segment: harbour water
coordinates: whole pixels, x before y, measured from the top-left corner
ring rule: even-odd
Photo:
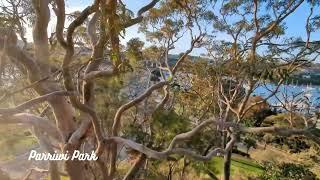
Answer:
[[[281,85],[276,93],[272,97],[268,98],[267,102],[272,106],[277,107],[283,110],[282,106],[289,106],[299,112],[304,113],[307,111],[312,114],[320,111],[320,86],[302,85],[294,85],[288,84],[290,85]],[[257,87],[254,92],[254,95],[261,96],[265,98],[269,97],[276,89],[276,84],[267,84]],[[317,121],[317,127],[320,128],[320,120]]]
[[[294,98],[296,100],[303,98],[306,98],[315,105],[320,103],[320,86],[299,85],[281,85],[278,89],[277,93],[272,97],[268,99],[268,102],[272,104],[277,104],[279,100],[290,99]],[[259,86],[259,87],[255,89],[254,94],[266,98],[272,94],[276,89],[276,85],[274,84],[266,84],[268,85]]]

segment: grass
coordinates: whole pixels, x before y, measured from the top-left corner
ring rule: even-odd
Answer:
[[[24,152],[34,146],[37,142],[36,138],[29,133],[27,131],[25,128],[18,126],[11,125],[9,126],[4,126],[0,127],[0,145],[1,149],[0,158],[1,161],[11,160],[12,159],[16,156]]]
[[[67,176],[60,176],[60,179],[63,180],[69,180],[71,179]],[[49,175],[44,179],[49,180],[51,179]]]
[[[218,178],[222,177],[223,173],[223,161],[224,161],[222,157],[214,157],[211,161],[207,162],[198,162],[195,164],[193,164],[193,167],[189,166],[186,170],[185,178],[184,179],[188,180],[197,179],[202,180],[206,180],[213,179],[209,176],[213,175]],[[253,160],[238,155],[234,153],[232,157],[231,168],[231,173],[232,179],[236,180],[240,178],[244,179],[248,179],[250,177],[256,177],[263,173],[264,171],[260,165]],[[165,180],[168,173],[168,162],[162,162],[153,166],[151,161],[149,165],[147,179]],[[128,162],[124,161],[118,165],[118,175],[124,176],[128,170],[132,166]],[[183,162],[181,158],[174,167],[173,172],[173,179],[180,179],[180,174],[182,170]]]
[[[263,171],[262,167],[257,163],[250,159],[245,158],[234,154],[232,158],[231,165],[231,172],[232,176],[237,177],[235,176],[241,175],[242,177],[246,177],[259,176]],[[209,167],[212,172],[213,172],[218,176],[222,175],[223,171],[223,158],[221,157],[214,157],[212,161],[209,163]]]
[[[260,175],[263,171],[260,165],[254,161],[250,159],[234,154],[232,158],[231,171],[232,179],[248,179],[248,177],[256,177]],[[149,172],[147,176],[147,179],[165,180],[168,172],[168,168],[167,163],[160,163],[156,168],[149,165]],[[204,168],[213,173],[218,178],[223,175],[223,157],[214,157]],[[188,169],[185,179],[188,180],[194,179],[196,178],[200,180],[207,180],[211,179],[206,173],[202,173],[198,174],[192,169]],[[125,175],[132,165],[126,161],[122,161],[118,166],[118,170],[117,175],[122,177]],[[183,161],[179,161],[179,165],[174,168],[174,174],[173,179],[179,179],[181,170],[180,163]],[[68,177],[60,177],[64,180],[68,180]],[[48,176],[48,180],[50,179]]]

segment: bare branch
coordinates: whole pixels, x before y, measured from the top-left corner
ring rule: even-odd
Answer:
[[[5,115],[18,113],[21,112],[26,109],[30,108],[35,105],[36,105],[45,101],[47,101],[53,98],[55,97],[53,96],[74,96],[78,95],[74,92],[64,91],[56,91],[36,98],[23,103],[13,108],[0,108],[0,114],[5,114]]]
[[[84,76],[84,80],[86,80],[86,81],[101,77],[111,77],[115,75],[115,72],[111,70],[111,71],[109,70],[105,70],[107,71],[92,71],[88,73]]]
[[[65,21],[65,4],[64,0],[55,0],[55,1],[57,5],[57,9],[54,8],[54,11],[57,17],[56,34],[57,39],[61,46],[65,48],[67,47],[67,44],[65,40],[64,41],[63,33]]]
[[[98,38],[96,32],[96,24],[98,19],[100,15],[100,13],[101,12],[97,11],[90,20],[87,26],[87,33],[90,39],[91,43],[92,47],[93,46],[98,42]]]
[[[260,29],[257,15],[258,11],[258,0],[254,0],[254,19],[256,28],[256,32],[259,32]]]
[[[31,114],[25,113],[20,113],[16,114],[9,116],[0,115],[0,123],[9,124],[17,124],[19,123],[29,125],[32,127],[37,127],[59,142],[63,142],[62,139],[62,137],[58,129],[52,124],[47,120],[41,117],[36,116]]]
[[[29,85],[27,85],[27,86],[20,89],[16,90],[6,93],[0,98],[0,102],[4,101],[5,100],[11,96],[15,94],[19,93],[27,89],[32,88],[39,85],[41,83],[47,80],[52,76],[56,74],[62,72],[59,70],[55,72],[50,75],[43,78],[34,82],[33,82]]]
[[[127,139],[124,139],[120,137],[112,137],[106,139],[106,142],[121,144],[123,144],[129,147],[130,148],[142,153],[146,155],[150,158],[159,159],[171,159],[169,155],[176,154],[186,156],[187,156],[196,160],[205,161],[211,160],[211,157],[225,154],[226,151],[220,148],[216,148],[211,151],[206,155],[205,156],[199,155],[192,151],[187,149],[182,148],[178,148],[170,149],[168,152],[167,150],[160,152],[151,149],[143,145]],[[235,141],[236,140],[232,139],[230,145],[227,147],[231,147],[231,146]],[[226,148],[229,149],[231,148]]]
[[[118,134],[120,123],[121,117],[123,113],[124,112],[130,108],[136,105],[144,100],[144,99],[152,94],[152,92],[168,84],[170,82],[166,81],[162,81],[164,82],[160,82],[154,85],[149,88],[142,94],[133,100],[121,106],[117,111],[115,116],[114,121],[112,128],[112,134],[113,136],[117,136]]]
[[[172,74],[176,74],[175,73],[180,65],[185,59],[193,50],[194,49],[196,44],[200,42],[201,42],[201,41],[204,36],[204,34],[202,34],[198,35],[195,39],[192,40],[190,48],[180,57],[174,66],[172,70]]]
[[[144,13],[154,7],[160,0],[152,0],[150,3],[143,7],[138,11],[137,16],[142,16],[143,14]]]
[[[37,81],[42,78],[40,78],[40,69],[37,63],[31,58],[23,51],[16,46],[16,44],[12,45],[6,47],[5,52],[8,56],[10,58],[11,58],[24,65],[28,71],[28,75],[30,80],[33,82]]]
[[[143,19],[143,13],[147,12],[149,10],[155,6],[160,0],[152,0],[150,3],[140,9],[137,14],[137,17],[133,19],[131,19],[123,25],[123,27],[124,29],[134,25],[141,22]]]

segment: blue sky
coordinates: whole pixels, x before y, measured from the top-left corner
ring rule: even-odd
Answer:
[[[152,2],[149,0],[122,0],[128,7],[130,9],[135,12],[137,12],[138,9],[144,5],[149,4],[147,3]],[[67,0],[67,6],[76,6],[84,8],[85,7],[89,5],[94,1],[92,0]]]
[[[291,36],[300,37],[306,40],[306,35],[305,24],[307,17],[309,14],[309,8],[306,3],[303,3],[296,11],[287,18],[285,22],[287,28],[286,32],[287,36]],[[82,10],[93,2],[93,0],[67,0],[66,7],[67,12],[71,12],[77,10]],[[143,6],[149,3],[152,0],[122,0],[127,6],[131,10],[135,13]],[[138,25],[126,29],[125,39],[120,40],[124,44],[129,40],[135,37],[139,37],[141,40],[145,40],[144,35],[138,32]],[[190,37],[185,37],[180,40],[175,47],[177,47],[170,53],[179,53],[184,51],[189,48],[190,41]],[[311,39],[320,39],[320,35],[319,31],[311,34]],[[193,51],[193,55],[198,55],[204,52],[200,48]],[[55,21],[53,18],[51,24],[49,27],[49,31],[54,27]],[[220,39],[229,39],[229,37],[223,35],[218,37]],[[319,12],[319,8],[314,10],[315,13]]]

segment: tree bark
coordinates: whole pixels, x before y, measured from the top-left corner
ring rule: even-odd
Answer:
[[[173,170],[173,164],[169,163],[168,167],[169,169],[168,175],[167,176],[167,180],[172,180]]]
[[[232,149],[230,151],[225,154],[227,155],[224,155],[224,180],[230,180],[230,173],[231,167],[231,163]]]
[[[49,54],[48,37],[47,32],[48,24],[50,19],[49,0],[33,0],[33,6],[35,11],[36,17],[33,30],[33,39],[34,43],[35,55],[37,61],[43,74],[49,74],[50,70],[50,66],[48,66],[49,62]]]
[[[34,133],[38,139],[40,146],[42,147],[48,152],[52,154],[54,153],[54,150],[48,138],[46,137],[45,136],[41,130],[34,126],[33,129]],[[59,180],[61,179],[60,176],[58,165],[59,164],[55,161],[49,161],[49,167],[50,179],[53,180]]]
[[[70,180],[85,180],[85,177],[83,171],[84,167],[82,163],[79,161],[66,161],[65,165],[66,171],[67,171],[70,178]]]
[[[231,162],[232,151],[233,145],[232,146],[229,151],[227,151],[224,155],[224,165],[223,163],[224,170],[224,174],[223,179],[225,180],[229,180],[230,178]],[[228,136],[229,133],[225,132],[223,134],[223,142],[222,140],[224,148],[226,148],[228,141],[230,138]]]

